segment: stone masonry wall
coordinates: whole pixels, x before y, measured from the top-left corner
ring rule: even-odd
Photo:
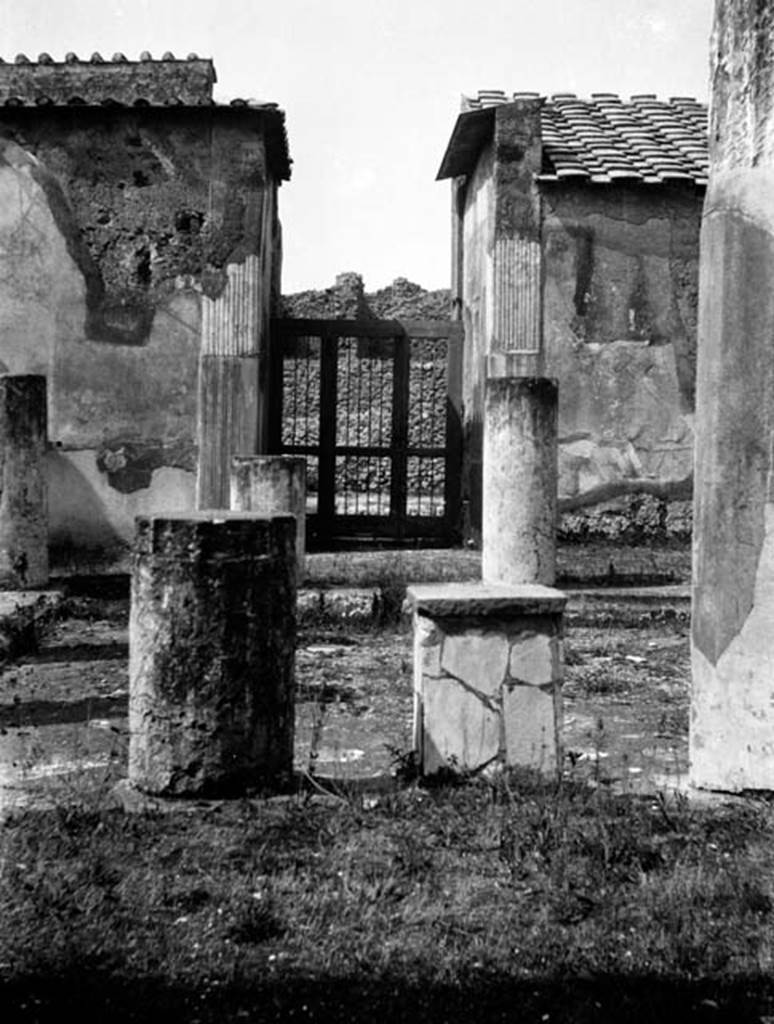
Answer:
[[[549,772],[555,769],[561,723],[561,679],[562,649],[560,617],[546,615],[488,619],[457,617],[436,619],[417,613],[414,624],[416,701],[418,705],[416,747],[420,751],[424,771],[429,774],[443,767],[481,767],[491,762],[527,765]]]

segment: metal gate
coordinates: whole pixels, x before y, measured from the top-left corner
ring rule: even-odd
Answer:
[[[439,544],[455,542],[459,536],[461,433],[460,405],[462,326],[458,322],[434,321],[273,319],[272,342],[269,443],[271,452],[306,456],[308,477],[307,532],[310,546],[318,549],[377,542]]]

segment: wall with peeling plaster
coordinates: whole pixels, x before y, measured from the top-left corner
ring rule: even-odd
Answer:
[[[563,532],[570,538],[604,534],[612,539],[642,533],[687,540],[690,528],[699,235],[703,196],[693,187],[579,186],[541,186],[543,341],[542,374],[559,380],[559,493]],[[492,202],[492,147],[483,151],[466,187],[463,226],[462,299],[466,336],[464,386],[466,458],[462,492],[470,510],[470,534],[475,538],[480,527],[480,460],[486,354],[496,349],[492,312],[492,257],[497,229]]]
[[[690,500],[693,444],[692,423],[695,381],[699,238],[702,197],[692,188],[580,187],[543,190],[544,328],[545,374],[559,379],[560,494],[565,512],[641,491],[669,502]]]
[[[49,384],[51,545],[53,560],[71,569],[91,568],[122,557],[133,534],[134,515],[193,506],[197,459],[197,408],[204,305],[211,323],[238,268],[260,259],[260,294],[250,295],[254,350],[262,355],[272,297],[278,293],[279,239],[274,183],[268,171],[259,112],[228,108],[4,108],[0,112],[0,371],[47,374]],[[258,359],[255,374],[265,376],[264,359]]]

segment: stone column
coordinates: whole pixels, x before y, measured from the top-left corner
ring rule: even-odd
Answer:
[[[49,577],[47,488],[44,461],[47,445],[46,379],[43,375],[19,375],[1,374],[0,382],[0,588],[14,590],[46,586]]]
[[[196,493],[197,509],[228,508],[229,468],[232,455],[239,451],[256,451],[260,401],[259,370],[259,348],[261,313],[261,267],[257,257],[251,254],[240,264],[227,266],[227,283],[222,293],[213,299],[205,295],[202,300],[202,346],[199,365],[197,428],[198,458]]]
[[[230,506],[233,511],[251,512],[262,516],[283,515],[293,515],[296,519],[296,544],[299,572],[303,569],[306,546],[306,459],[302,456],[249,456],[237,455],[232,458],[230,484]]]
[[[712,43],[710,174],[702,221],[696,412],[692,637],[691,780],[697,786],[723,790],[774,789],[774,393],[774,5],[737,0],[717,0]]]
[[[482,577],[485,583],[519,584],[532,583],[551,585],[555,581],[557,486],[557,384],[541,377],[489,378],[486,383],[485,402],[483,480]]]
[[[537,360],[542,349],[543,320],[542,303],[542,283],[541,202],[536,176],[541,171],[543,155],[541,115],[543,99],[533,93],[514,94],[512,102],[496,106],[494,112],[494,159],[493,176],[494,210],[492,265],[493,311],[489,353],[514,353]]]
[[[259,144],[246,151],[237,123],[213,125],[212,153],[214,178],[210,192],[211,207],[207,218],[223,233],[222,245],[235,244],[235,249],[223,268],[202,274],[202,309],[197,412],[198,459],[195,506],[200,509],[228,508],[230,459],[235,454],[266,452],[268,423],[269,319],[272,289],[278,270],[275,249],[277,242],[276,188],[268,182],[263,149]]]
[[[461,480],[465,540],[481,542],[482,512],[482,442],[484,389],[486,376],[540,376],[543,372],[543,286],[542,203],[538,177],[544,164],[541,111],[544,100],[536,93],[515,93],[509,102],[504,93],[482,98],[481,109],[471,110],[465,101],[437,177],[452,179],[452,289],[453,317],[465,321],[465,364],[462,385],[462,430],[464,439]]]
[[[254,789],[274,789],[286,784],[292,773],[294,722],[294,658],[296,618],[295,520],[290,516],[262,518],[224,512],[207,511],[138,518],[133,566],[130,627],[129,784],[151,794],[172,796],[239,795]]]

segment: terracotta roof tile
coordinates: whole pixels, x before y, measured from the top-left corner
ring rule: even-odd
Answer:
[[[71,52],[59,61],[42,52],[34,62],[24,54],[18,54],[11,63],[0,58],[0,108],[89,106],[94,107],[224,107],[247,108],[266,113],[271,127],[269,138],[277,172],[282,180],[290,177],[290,166],[284,112],[274,103],[238,98],[222,104],[213,100],[213,85],[217,78],[212,61],[192,53],[181,60],[168,51],[158,60],[145,50],[136,61],[131,61],[121,52],[106,58],[96,51],[86,60]]]
[[[60,106],[76,103],[93,106],[106,104],[166,106],[170,105],[203,106],[212,105],[212,91],[216,76],[212,61],[192,55],[181,61],[168,52],[161,60],[154,60],[146,50],[137,61],[130,61],[121,53],[115,53],[109,61],[96,52],[88,59],[80,59],[76,53],[68,52],[62,61],[42,52],[34,62],[24,54],[18,54],[13,62],[0,61],[0,105],[10,103],[33,106],[42,102]]]
[[[599,92],[584,100],[571,93],[556,93],[545,99],[541,111],[544,165],[538,180],[553,181],[583,176],[601,184],[620,179],[637,180],[650,184],[679,180],[692,181],[699,185],[706,185],[708,170],[707,134],[707,107],[691,97],[674,97],[660,101],[655,94],[636,94],[627,101],[616,94]],[[471,112],[535,94],[516,93],[511,98],[503,92],[492,90],[463,100],[463,111]]]

